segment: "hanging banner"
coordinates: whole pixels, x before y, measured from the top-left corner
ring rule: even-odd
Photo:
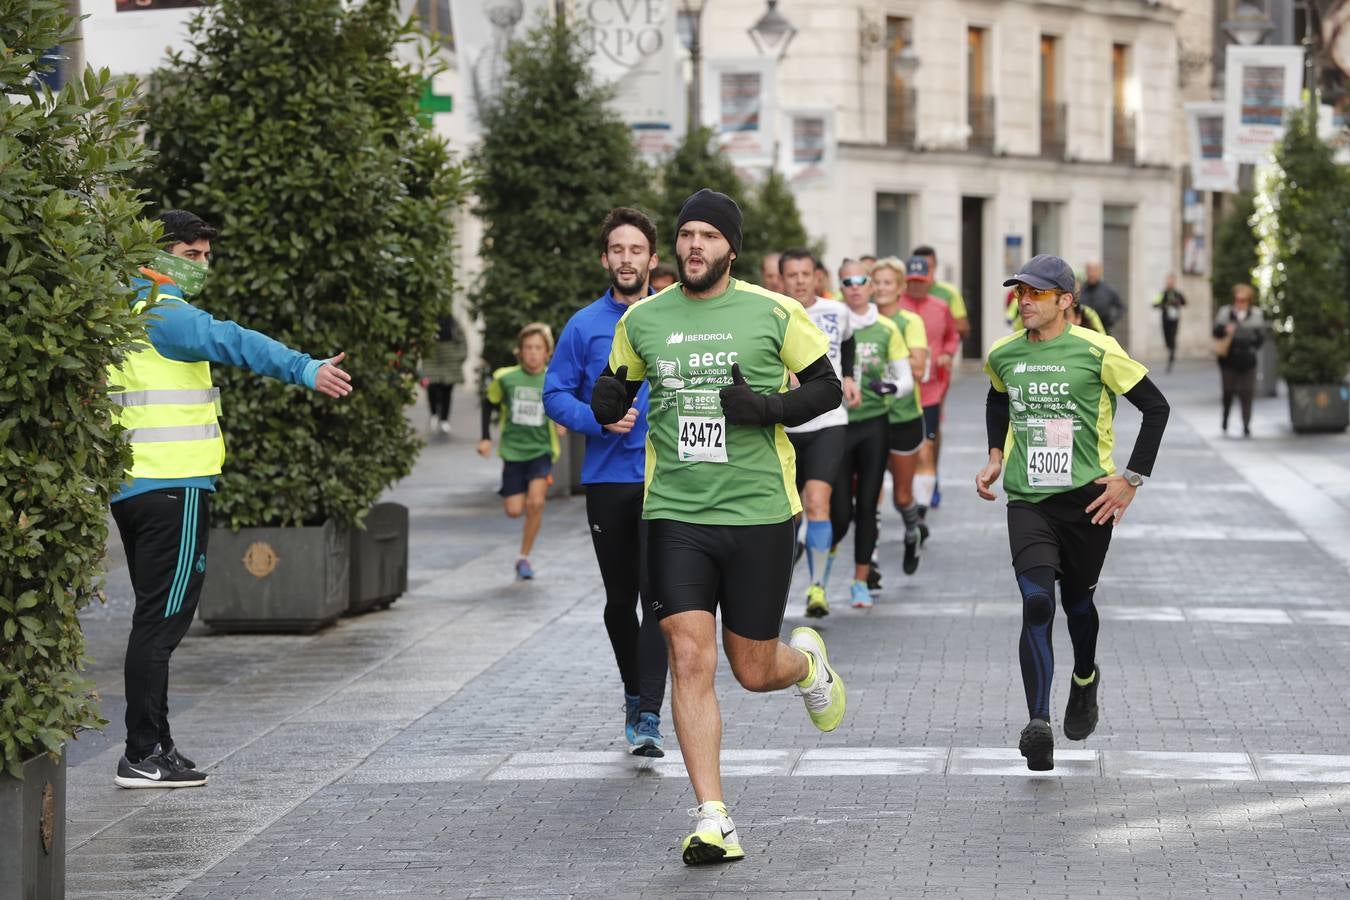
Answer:
[[[828,184],[833,172],[835,156],[834,110],[790,110],[784,117],[786,124],[785,137],[790,138],[782,142],[779,157],[779,169],[785,176],[793,189]]]
[[[598,80],[612,86],[615,92],[611,105],[631,128],[637,149],[651,160],[672,152],[683,135],[683,78],[679,77],[678,41],[676,35],[676,0],[581,0],[575,4],[575,20],[591,60],[591,66]]]
[[[1236,190],[1239,166],[1235,160],[1226,159],[1224,155],[1224,105],[1219,102],[1189,102],[1184,104],[1189,138],[1191,180],[1193,188],[1200,191],[1231,192]]]
[[[504,80],[507,66],[505,53],[511,44],[551,17],[553,5],[549,0],[452,0],[451,18],[459,62],[460,89],[456,96],[466,115],[466,127],[471,140],[476,139],[481,129],[477,110],[494,99]]]
[[[711,61],[706,64],[702,80],[702,106],[704,123],[712,128],[720,146],[736,165],[743,168],[770,167],[774,162],[776,134],[775,60],[766,59]]]
[[[1224,144],[1225,154],[1231,161],[1257,163],[1265,160],[1273,146],[1284,136],[1286,112],[1298,107],[1302,88],[1303,48],[1296,46],[1228,46],[1226,50]]]

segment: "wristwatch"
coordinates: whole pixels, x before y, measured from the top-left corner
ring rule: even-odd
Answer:
[[[1145,477],[1128,469],[1124,469],[1121,473],[1122,477],[1126,480],[1129,485],[1135,488],[1139,487],[1144,483]]]

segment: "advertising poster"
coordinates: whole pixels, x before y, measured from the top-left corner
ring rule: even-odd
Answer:
[[[743,168],[768,167],[773,163],[775,151],[775,61],[766,59],[711,61],[707,63],[702,82],[703,98],[702,106],[705,124],[711,126],[722,148],[736,165]]]
[[[456,104],[462,104],[470,137],[475,138],[480,133],[479,109],[493,100],[503,82],[506,70],[506,52],[513,42],[551,17],[553,6],[550,0],[451,0],[451,14],[455,40],[459,54],[461,88],[456,97]]]
[[[1298,106],[1302,86],[1303,48],[1296,46],[1228,46],[1226,50],[1224,142],[1225,156],[1235,162],[1259,163],[1265,159],[1274,145],[1283,137],[1286,111]]]
[[[783,142],[780,150],[779,167],[793,189],[814,185],[827,184],[832,176],[835,153],[834,114],[833,110],[788,110],[785,115],[786,133],[791,139]]]
[[[683,80],[679,75],[678,41],[676,35],[677,0],[646,0],[642,2],[627,0],[591,0],[575,5],[577,24],[590,55],[592,67],[597,79],[612,86],[615,91],[612,106],[630,127],[639,152],[650,159],[658,158],[674,150],[683,135]]]
[[[1185,104],[1185,109],[1189,138],[1189,153],[1192,185],[1198,191],[1232,192],[1236,190],[1239,166],[1236,161],[1224,157],[1224,104],[1217,102],[1190,102]]]

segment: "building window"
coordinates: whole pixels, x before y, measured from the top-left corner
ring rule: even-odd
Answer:
[[[914,88],[906,82],[898,62],[900,54],[911,43],[912,25],[911,19],[887,16],[886,23],[886,140],[888,145],[913,147],[916,134],[916,97]]]
[[[989,80],[990,67],[988,57],[989,42],[987,28],[969,27],[968,33],[967,74],[968,102],[967,115],[969,132],[968,145],[970,149],[989,152],[994,148],[994,126],[995,110],[994,99]]]
[[[1031,220],[1031,255],[1049,254],[1062,257],[1061,226],[1064,204],[1058,202],[1040,201],[1033,201]]]
[[[875,229],[875,252],[879,257],[895,256],[903,258],[907,256],[912,245],[910,223],[910,195],[879,192],[876,196]]]
[[[1134,114],[1129,105],[1129,46],[1124,44],[1113,44],[1111,55],[1112,79],[1112,117],[1111,121],[1112,149],[1112,161],[1133,164],[1135,158],[1135,123]]]
[[[1042,35],[1040,42],[1040,145],[1042,157],[1063,158],[1066,145],[1067,126],[1066,105],[1060,98],[1059,83],[1059,38],[1049,35]]]
[[[417,0],[417,14],[424,32],[437,35],[440,43],[447,48],[453,49],[453,39],[450,12],[450,0]]]

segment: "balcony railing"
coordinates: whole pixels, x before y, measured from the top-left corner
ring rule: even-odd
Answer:
[[[967,144],[969,150],[988,153],[993,151],[995,140],[995,98],[991,95],[970,94],[968,98],[968,125],[970,129]]]
[[[1040,155],[1045,158],[1056,159],[1063,159],[1066,148],[1067,124],[1067,107],[1065,102],[1043,102],[1041,107],[1040,130]]]
[[[916,93],[913,88],[902,88],[890,87],[887,92],[886,141],[888,146],[911,148],[915,145],[917,116]]]
[[[1136,146],[1135,117],[1134,113],[1117,111],[1112,116],[1112,161],[1132,165],[1136,162]]]

